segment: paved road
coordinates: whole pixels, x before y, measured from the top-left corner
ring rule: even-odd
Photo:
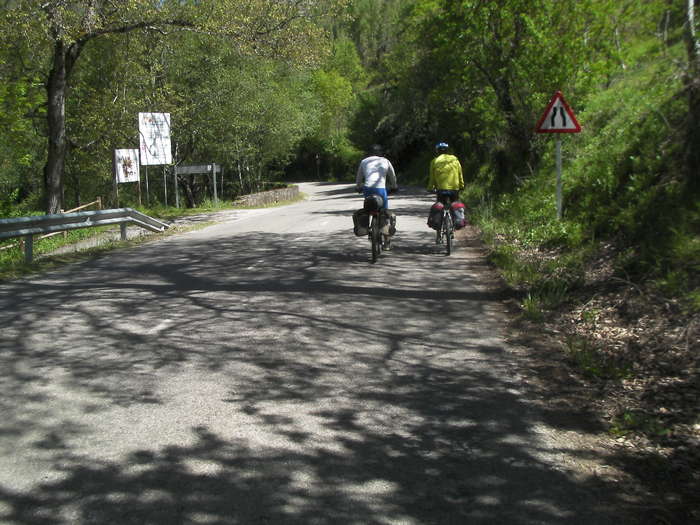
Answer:
[[[573,467],[587,452],[578,446],[574,430],[549,428],[540,410],[531,405],[503,333],[505,301],[478,252],[464,248],[449,258],[436,253],[424,219],[430,202],[426,195],[401,194],[392,201],[400,219],[395,249],[374,265],[369,264],[369,243],[352,235],[350,213],[360,202],[349,186],[310,184],[302,188],[311,198],[291,206],[236,214],[218,225],[113,253],[45,275],[0,286],[0,522],[18,524],[91,523],[129,523],[458,524],[621,523],[606,506],[598,486],[576,476]]]

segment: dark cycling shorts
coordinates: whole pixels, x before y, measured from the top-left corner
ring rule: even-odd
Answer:
[[[458,200],[459,196],[459,191],[455,190],[437,190],[437,200],[446,206],[450,206],[454,202]]]

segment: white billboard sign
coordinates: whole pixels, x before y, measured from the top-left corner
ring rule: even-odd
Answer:
[[[114,162],[117,181],[119,183],[138,182],[140,180],[139,167],[139,150],[135,149],[116,149],[115,154]]]
[[[172,159],[170,133],[170,113],[139,113],[140,152],[142,165],[155,165],[172,164]]]

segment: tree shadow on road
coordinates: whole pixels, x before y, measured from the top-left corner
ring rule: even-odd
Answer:
[[[0,521],[23,524],[74,523],[440,523],[573,524],[644,523],[627,517],[614,486],[594,477],[576,477],[570,461],[596,461],[597,451],[565,440],[566,433],[590,431],[588,423],[569,418],[566,428],[548,429],[544,412],[532,406],[518,376],[518,364],[500,336],[507,294],[479,270],[480,261],[464,258],[464,272],[451,271],[455,261],[413,248],[423,237],[406,235],[404,247],[371,266],[363,255],[367,248],[349,235],[315,233],[290,241],[286,236],[255,233],[209,239],[175,238],[110,255],[36,279],[4,285],[0,298],[4,330],[0,348],[3,422],[0,431],[4,451],[13,442],[26,463],[41,462],[53,475],[22,484],[0,483]],[[197,400],[234,416],[241,427],[203,420],[184,429],[188,439],[135,447],[115,458],[85,449],[101,413],[107,430],[115,413],[137,413],[156,418],[176,402],[180,382],[191,373],[221,395]],[[52,391],[72,392],[70,416],[52,411],[58,402]],[[91,416],[92,426],[78,420],[79,413]]]

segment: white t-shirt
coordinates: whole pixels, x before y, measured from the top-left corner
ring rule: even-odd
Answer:
[[[356,183],[359,187],[361,185],[372,188],[387,188],[387,177],[390,188],[396,188],[396,176],[392,165],[388,159],[378,156],[369,156],[361,161],[357,171]]]

